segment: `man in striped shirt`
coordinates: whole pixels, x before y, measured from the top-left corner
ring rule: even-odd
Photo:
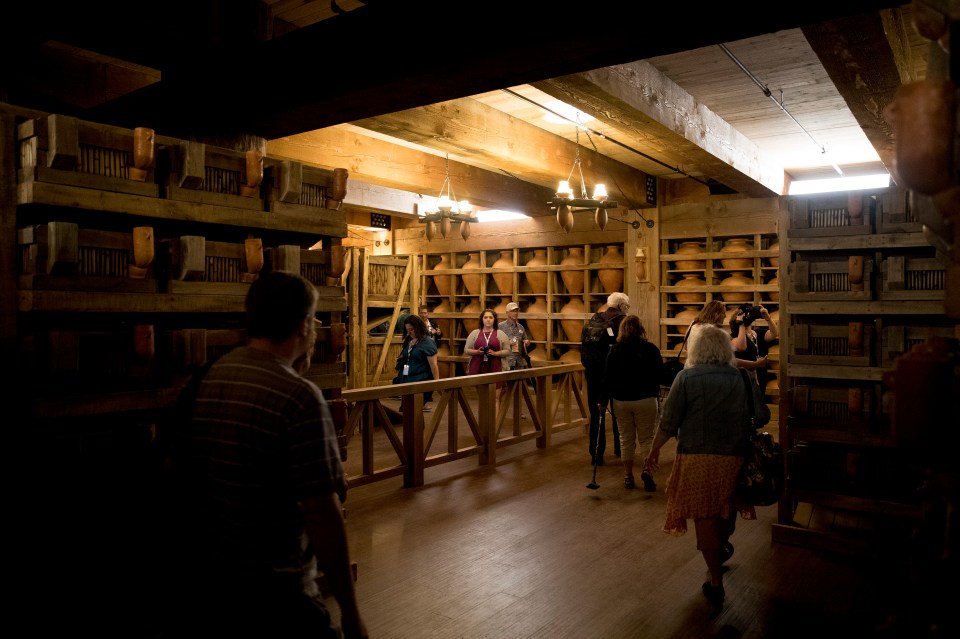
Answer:
[[[198,384],[186,433],[177,442],[189,534],[186,545],[185,603],[191,625],[207,623],[223,636],[252,636],[260,631],[271,637],[367,637],[355,597],[341,503],[347,495],[332,416],[318,387],[297,372],[295,362],[311,351],[316,339],[315,320],[317,292],[311,283],[298,275],[277,271],[264,274],[251,285],[246,301],[248,344],[222,357],[210,367]],[[320,596],[315,579],[321,570],[341,610],[340,627],[333,621]]]

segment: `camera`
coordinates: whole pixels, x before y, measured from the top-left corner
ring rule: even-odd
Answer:
[[[743,314],[743,323],[748,326],[756,320],[762,317],[760,306],[755,306],[750,303],[745,303],[739,306],[739,312]]]
[[[479,347],[478,349],[481,353],[486,354],[489,352],[490,347],[488,346],[482,346],[484,347]]]

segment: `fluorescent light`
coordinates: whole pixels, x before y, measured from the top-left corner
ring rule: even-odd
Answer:
[[[491,209],[489,210],[483,210],[476,213],[479,223],[524,219],[528,218],[530,216],[518,212],[495,209]]]
[[[555,124],[565,124],[574,123],[581,126],[594,119],[593,117],[560,100],[553,100],[544,105],[549,111],[544,115],[544,119]],[[548,112],[552,111],[556,113]]]
[[[788,195],[798,195],[857,190],[885,188],[889,186],[890,174],[875,174],[861,176],[795,181],[791,182],[788,191]]]

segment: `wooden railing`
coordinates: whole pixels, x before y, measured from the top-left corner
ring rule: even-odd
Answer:
[[[581,382],[583,367],[577,363],[540,366],[528,369],[343,391],[342,398],[346,403],[346,420],[340,436],[340,447],[348,456],[360,454],[359,472],[351,472],[356,466],[356,459],[345,460],[349,486],[359,486],[399,475],[403,475],[405,487],[423,486],[425,468],[476,455],[480,465],[495,465],[497,449],[533,440],[538,448],[549,447],[552,433],[589,425],[589,414]],[[445,419],[446,423],[446,442],[442,450],[434,451],[435,439]],[[382,405],[382,400],[400,395],[401,414]],[[430,391],[434,393],[433,411],[423,412],[423,394]],[[504,385],[499,401],[497,383]],[[382,442],[384,436],[390,445]]]

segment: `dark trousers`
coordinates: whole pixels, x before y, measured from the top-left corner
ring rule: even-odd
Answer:
[[[600,427],[601,415],[601,410],[598,406],[601,399],[602,371],[585,370],[585,379],[587,386],[587,400],[590,412],[589,445],[588,452],[592,458],[596,455],[602,458],[606,448],[606,429]],[[619,457],[621,452],[619,428],[616,417],[611,414],[614,443],[614,454]]]

